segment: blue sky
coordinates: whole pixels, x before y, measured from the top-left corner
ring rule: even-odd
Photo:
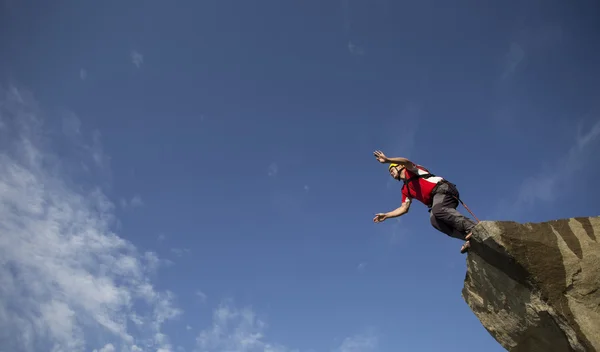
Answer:
[[[460,297],[466,268],[459,242],[431,228],[425,206],[415,203],[407,216],[374,225],[373,215],[400,206],[400,186],[373,157],[373,150],[410,158],[458,185],[462,198],[481,220],[541,221],[565,217],[598,215],[598,151],[600,136],[600,45],[595,37],[600,29],[597,2],[504,2],[491,7],[471,2],[409,2],[344,0],[329,2],[188,2],[140,1],[91,3],[78,1],[44,2],[5,0],[0,4],[0,247],[1,347],[29,351],[144,351],[464,351],[502,351]]]

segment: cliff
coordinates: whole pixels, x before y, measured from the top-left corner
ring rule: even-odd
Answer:
[[[585,351],[600,351],[600,245],[598,241],[600,234],[600,217],[564,219],[539,223],[520,224],[515,222],[485,221],[478,224],[474,230],[470,249],[467,255],[467,272],[462,293],[463,298],[490,334],[505,348],[510,351],[546,352]]]

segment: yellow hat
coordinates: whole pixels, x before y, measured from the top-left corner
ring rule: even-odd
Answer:
[[[389,172],[390,171],[392,167],[396,167],[400,165],[399,164],[391,163],[388,168]]]

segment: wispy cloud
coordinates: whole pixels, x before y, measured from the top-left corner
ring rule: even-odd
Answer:
[[[111,229],[116,222],[113,204],[98,186],[86,188],[74,182],[65,171],[70,161],[61,159],[54,153],[43,123],[42,114],[32,96],[13,87],[6,91],[0,90],[0,119],[7,127],[0,130],[0,276],[0,340],[5,349],[15,351],[35,351],[42,346],[49,351],[89,351],[95,349],[124,351],[170,349],[169,341],[161,332],[163,323],[178,316],[181,312],[173,305],[173,295],[169,292],[159,292],[151,285],[150,276],[161,262],[153,252],[140,253],[133,244],[123,239]],[[89,346],[92,340],[105,342],[99,346]],[[135,309],[143,305],[143,310]]]
[[[583,122],[579,123],[577,130],[578,132],[573,145],[562,155],[557,157],[555,161],[542,170],[539,174],[526,178],[519,188],[515,201],[503,201],[496,212],[495,217],[506,216],[513,216],[533,207],[537,202],[551,202],[556,200],[570,186],[564,181],[570,179],[586,166],[584,165],[597,156],[598,144],[600,140],[600,118],[585,130]]]
[[[348,44],[348,49],[351,54],[357,56],[361,56],[365,54],[364,48],[355,44],[351,41],[349,41]]]
[[[97,167],[102,170],[106,170],[109,174],[110,164],[110,158],[104,151],[101,134],[99,131],[95,130],[92,135],[92,142],[91,146],[86,147],[93,158]]]
[[[131,59],[133,64],[139,69],[143,63],[144,62],[144,58],[142,54],[137,51],[133,50],[132,50],[130,56],[131,54]]]
[[[598,155],[590,147],[595,143],[600,135],[600,119],[585,133],[581,135],[582,125],[578,127],[579,133],[573,146],[569,149],[567,153],[558,159],[553,167],[533,177],[526,179],[522,185],[519,194],[516,204],[517,207],[533,205],[537,201],[553,201],[558,195],[564,180],[566,180],[584,166],[585,161],[588,157]]]
[[[506,54],[502,61],[503,71],[501,77],[504,80],[509,78],[515,74],[520,66],[527,61],[528,57],[533,57],[546,52],[560,42],[564,36],[563,30],[559,25],[551,24],[547,24],[540,26],[522,26],[515,35],[510,43]]]
[[[386,220],[386,222],[391,222],[391,230],[388,235],[389,243],[393,245],[398,245],[405,242],[413,233],[411,233],[412,229],[405,224],[405,220],[401,217],[399,218]]]
[[[87,77],[87,72],[84,68],[80,69],[79,75],[81,80],[85,80]]]
[[[519,65],[525,57],[525,52],[522,46],[517,42],[511,42],[510,45],[509,50],[506,55],[504,59],[504,70],[501,78],[505,79],[513,74],[516,70]]]
[[[198,296],[201,302],[204,303],[207,301],[207,295],[203,292],[201,290],[197,290],[196,292],[196,296]]]
[[[341,13],[343,24],[342,23],[344,32],[348,38],[356,37],[352,35],[352,11],[349,0],[341,0]],[[365,55],[365,51],[362,45],[357,45],[356,40],[348,40],[347,47],[350,54],[354,56],[361,56]]]
[[[186,248],[171,248],[171,252],[178,257],[181,257],[185,255],[190,253],[190,249]]]
[[[247,352],[269,351],[270,352],[286,352],[293,351],[279,344],[266,341],[265,336],[266,324],[263,320],[259,318],[251,308],[247,307],[239,309],[229,302],[224,302],[214,310],[213,315],[212,326],[200,332],[196,339],[198,352],[226,351]]]
[[[299,350],[269,340],[266,335],[268,328],[267,323],[260,317],[250,307],[238,308],[230,301],[223,301],[213,312],[212,325],[199,333],[196,339],[196,352],[228,351],[245,352],[298,352]],[[372,328],[363,333],[343,339],[338,347],[334,348],[331,352],[368,352],[375,351],[378,346],[378,337]]]
[[[136,195],[131,199],[129,204],[133,207],[138,207],[144,205],[144,203],[140,196],[138,195]]]
[[[68,137],[73,138],[79,138],[81,134],[81,123],[78,117],[74,114],[70,113],[63,116],[62,121],[62,130],[64,134]]]
[[[93,352],[116,352],[117,350],[113,344],[109,343],[107,344],[98,350],[94,349]],[[133,347],[136,348],[131,350],[133,351],[142,351],[136,346]]]
[[[134,195],[129,201],[123,198],[121,198],[120,203],[123,209],[124,208],[136,208],[141,207],[145,204],[144,203],[140,195]]]
[[[514,81],[526,76],[519,74],[526,70],[529,64],[535,66],[536,61],[544,61],[546,57],[554,55],[564,49],[561,45],[566,36],[565,31],[558,23],[554,23],[552,19],[543,19],[541,24],[536,21],[528,20],[530,13],[536,13],[535,17],[539,17],[539,2],[535,1],[531,3],[527,2],[522,2],[523,10],[515,17],[522,17],[514,32],[510,33],[506,45],[506,51],[499,59],[498,66],[499,74],[498,80],[494,83],[497,90],[495,94],[496,98],[491,114],[489,114],[490,120],[498,130],[502,129],[507,133],[514,133],[521,129],[521,119],[524,118],[522,108],[523,104],[522,97],[514,94]]]
[[[364,272],[366,270],[367,264],[366,262],[362,262],[357,266],[357,270],[360,272]]]
[[[368,332],[350,337],[344,339],[340,347],[334,350],[334,352],[367,352],[376,351],[379,343],[379,339],[377,335],[372,331],[368,331]]]
[[[274,162],[270,164],[268,168],[268,172],[267,172],[269,177],[275,177],[278,175],[279,169],[277,163]]]

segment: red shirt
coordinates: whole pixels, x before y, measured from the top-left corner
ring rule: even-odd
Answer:
[[[412,180],[402,187],[402,203],[405,202],[407,197],[416,199],[428,206],[432,203],[432,191],[438,183],[442,181],[443,177],[434,176],[426,178],[420,177]],[[415,165],[419,174],[421,175],[430,173],[429,171],[420,165]],[[407,180],[416,175],[416,174],[410,171],[406,167],[405,172],[405,176]]]

